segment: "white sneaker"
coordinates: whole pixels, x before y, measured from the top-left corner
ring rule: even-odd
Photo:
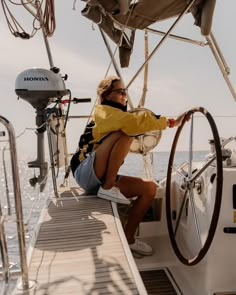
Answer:
[[[137,239],[136,239],[134,243],[133,244],[129,244],[129,246],[131,250],[132,251],[139,254],[146,255],[146,256],[151,255],[153,254],[153,250],[149,245],[144,242]]]
[[[118,203],[125,204],[130,204],[130,201],[120,192],[119,188],[115,187],[113,187],[110,189],[103,189],[101,185],[98,191],[97,196],[104,199]]]

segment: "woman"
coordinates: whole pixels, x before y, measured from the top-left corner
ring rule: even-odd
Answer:
[[[183,119],[185,114],[180,115],[176,120],[154,115],[150,112],[133,113],[127,112],[127,94],[123,84],[119,77],[114,76],[105,78],[98,84],[97,93],[101,103],[95,106],[94,119],[87,126],[85,132],[80,139],[78,152],[72,157],[71,166],[76,182],[89,194],[97,194],[98,197],[122,204],[129,204],[129,198],[137,197],[133,205],[124,230],[127,240],[132,251],[145,255],[152,255],[152,249],[149,245],[135,238],[135,233],[138,226],[152,202],[156,194],[156,183],[142,179],[137,177],[118,175],[118,171],[129,151],[132,140],[132,136],[159,129],[160,130],[180,125]]]

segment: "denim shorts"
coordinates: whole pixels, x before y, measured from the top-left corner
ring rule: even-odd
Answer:
[[[94,166],[93,166],[96,154],[94,150],[90,155],[81,162],[77,168],[74,173],[74,177],[77,183],[84,189],[86,193],[93,194],[97,194],[97,192],[100,186],[101,186],[101,182],[97,177],[94,171]]]

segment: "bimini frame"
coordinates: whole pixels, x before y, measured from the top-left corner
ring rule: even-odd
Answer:
[[[163,44],[167,38],[171,38],[177,40],[186,42],[201,46],[209,46],[221,71],[224,78],[235,101],[236,101],[236,93],[234,88],[229,78],[230,69],[226,62],[224,57],[214,36],[212,32],[205,36],[206,41],[200,41],[194,40],[171,34],[173,30],[183,17],[198,0],[192,0],[186,7],[174,22],[173,24],[167,32],[162,32],[148,27],[144,30],[151,33],[156,34],[163,36],[163,37],[156,46],[146,59],[144,63],[140,67],[126,86],[127,90],[154,55]],[[101,33],[111,59],[113,65],[118,76],[122,78],[117,64],[106,37],[102,29],[100,29]],[[130,99],[128,97],[128,103],[131,109],[134,107]],[[216,0],[205,0],[209,3]],[[208,13],[208,18],[212,18],[212,14],[211,16],[208,11]],[[213,10],[211,12],[213,15]]]

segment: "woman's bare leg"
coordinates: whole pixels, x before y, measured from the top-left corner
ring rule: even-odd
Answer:
[[[156,193],[156,184],[151,181],[145,181],[137,177],[125,176],[121,176],[119,180],[116,183],[116,176],[121,165],[129,151],[132,140],[130,137],[121,131],[117,131],[108,136],[96,150],[96,156],[94,164],[94,170],[98,178],[104,181],[103,188],[108,189],[115,185],[119,188],[122,194],[128,198],[134,197],[138,197],[131,210],[125,229],[125,233],[129,244],[133,243],[135,239],[134,236],[137,228],[149,208]]]
[[[104,189],[108,189],[114,186],[116,181],[116,177],[120,167],[122,163],[127,155],[129,151],[130,146],[132,142],[132,138],[127,135],[121,131],[117,131],[108,136],[96,149],[96,155],[94,163],[94,170],[96,175],[99,179],[103,181],[102,185]]]
[[[116,186],[119,187],[122,194],[129,198],[137,196],[138,198],[136,199],[129,215],[127,223],[125,227],[125,234],[129,244],[133,243],[135,239],[134,235],[139,224],[142,220],[145,214],[149,208],[156,194],[157,187],[155,183],[151,181],[146,181],[136,177],[126,176],[122,176],[117,183]]]

